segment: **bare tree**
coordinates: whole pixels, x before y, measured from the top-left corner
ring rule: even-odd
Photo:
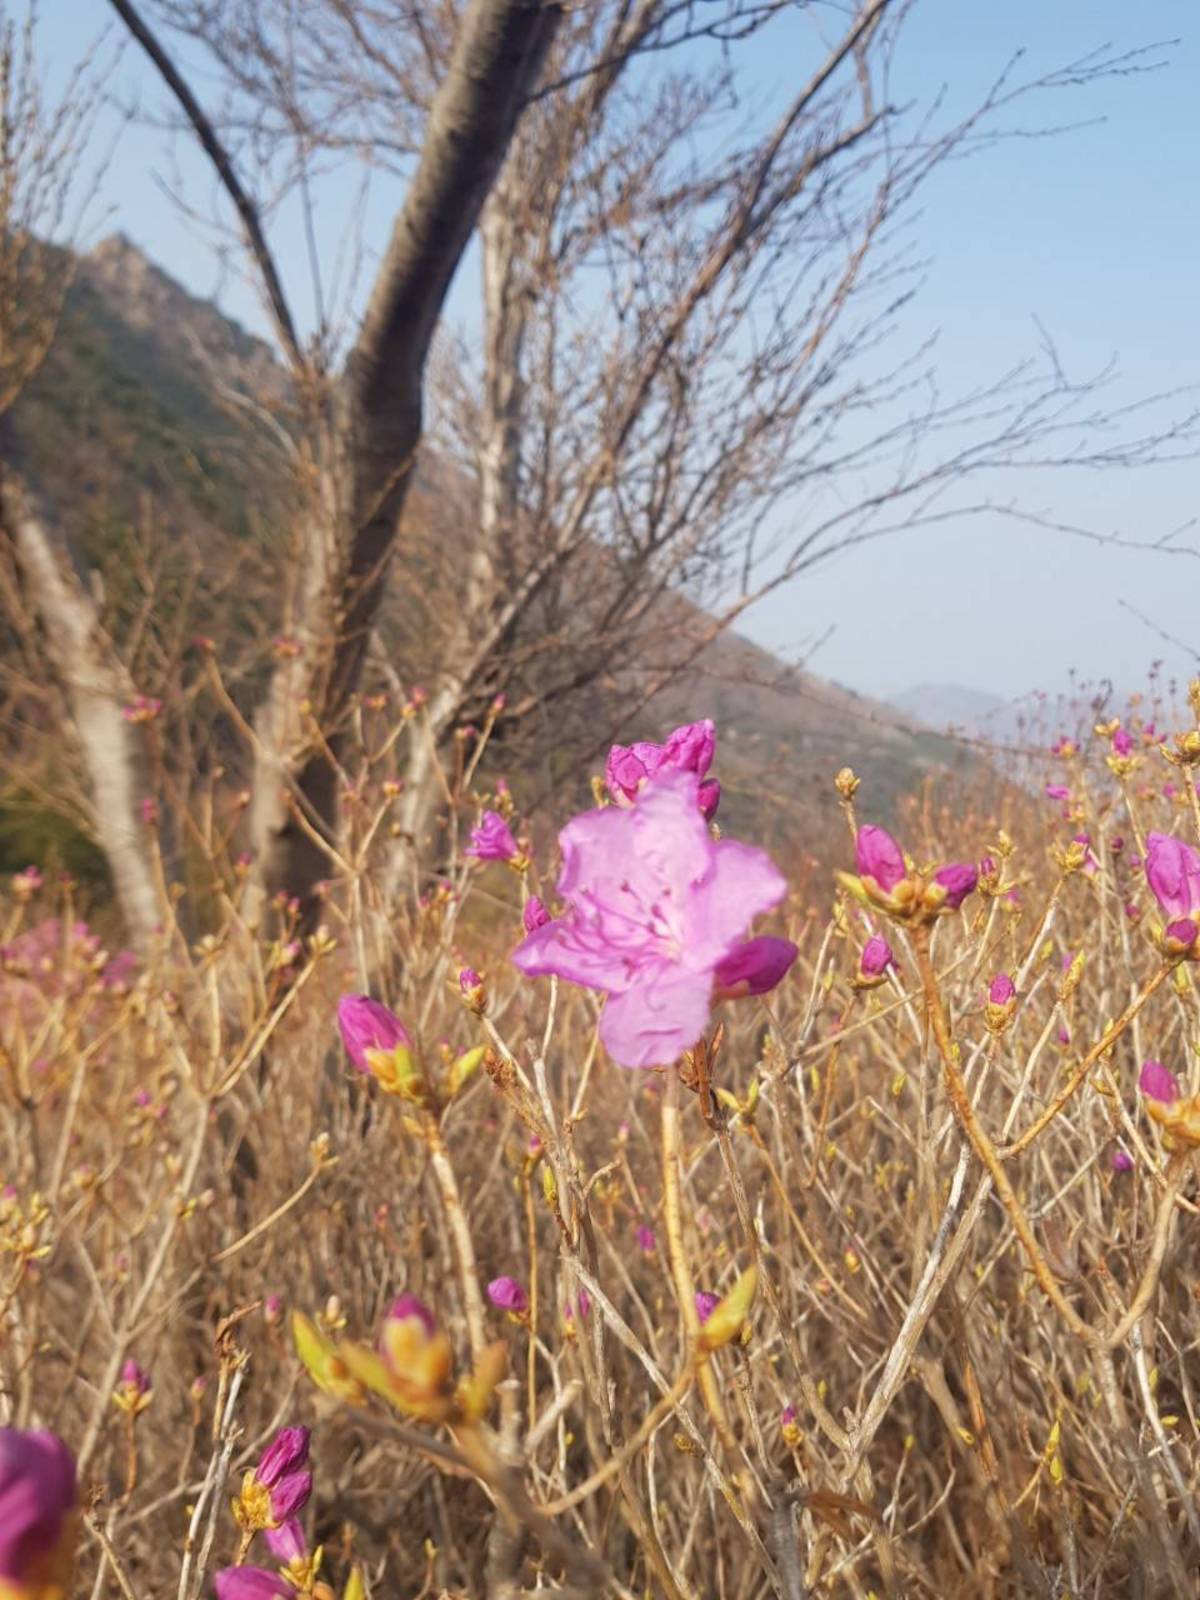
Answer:
[[[932,520],[994,507],[974,481],[1016,464],[1091,467],[1146,462],[1191,440],[1193,417],[1094,447],[1089,438],[1109,431],[1095,381],[1071,382],[1050,350],[963,397],[940,394],[928,348],[897,350],[901,313],[920,285],[900,230],[932,173],[997,138],[998,118],[1030,97],[1144,69],[1152,58],[1103,52],[1026,81],[1004,72],[970,116],[943,127],[893,106],[888,89],[907,4],[864,0],[764,132],[739,112],[736,65],[647,72],[639,51],[668,8],[652,5],[573,14],[556,39],[547,88],[523,120],[480,223],[484,325],[479,360],[452,373],[433,444],[475,484],[475,515],[443,580],[445,626],[416,670],[437,684],[428,706],[430,739],[412,744],[405,805],[406,835],[421,838],[440,792],[432,758],[464,720],[481,720],[497,691],[508,695],[504,731],[529,760],[574,732],[586,750],[618,732],[610,715],[595,716],[600,680],[625,719],[688,668],[754,600],[856,544]],[[746,123],[750,131],[720,144],[697,131]]]
[[[152,941],[162,910],[144,840],[139,804],[146,792],[134,735],[122,712],[134,693],[120,656],[101,626],[92,597],[74,570],[51,515],[22,479],[7,429],[6,463],[0,478],[0,532],[8,574],[8,611],[37,619],[29,633],[33,648],[59,686],[87,776],[86,821],[107,856],[119,904],[132,939],[143,949]],[[54,240],[75,237],[103,164],[89,171],[87,153],[97,106],[98,79],[83,67],[74,70],[57,100],[45,96],[35,49],[36,8],[30,7],[21,26],[0,14],[0,424],[40,368],[53,341],[72,277],[72,255]],[[35,714],[48,715],[44,699]]]
[[[793,92],[766,109],[748,103],[736,47],[748,36],[797,22],[810,8],[780,0],[611,0],[575,9],[527,1],[318,0],[299,9],[283,0],[110,0],[214,164],[292,375],[294,413],[281,428],[302,507],[278,551],[284,648],[253,720],[255,779],[251,820],[261,892],[282,890],[309,908],[336,846],[359,688],[372,646],[431,686],[420,737],[409,742],[403,817],[387,883],[421,856],[456,730],[506,695],[500,734],[517,751],[569,736],[585,749],[681,675],[758,596],[858,542],[992,504],[986,476],[1003,466],[1136,464],[1190,438],[1191,419],[1094,449],[1087,438],[1107,422],[1092,382],[1070,383],[1051,353],[957,399],[939,393],[928,348],[897,349],[902,314],[920,284],[902,229],[924,184],[942,165],[999,137],[999,117],[1028,97],[1144,69],[1146,57],[1100,53],[1028,82],[1003,74],[972,115],[943,127],[939,106],[898,108],[889,93],[896,47],[914,0],[859,0],[837,37],[817,43]],[[403,174],[407,189],[361,322],[347,340],[318,244],[311,189],[326,162]],[[318,325],[304,338],[269,241],[271,210],[290,196],[308,222]],[[441,340],[430,383],[429,357],[451,279],[477,230],[484,312],[478,355]],[[163,25],[210,50],[227,93],[206,110],[164,43]],[[424,431],[426,494],[411,496]]]

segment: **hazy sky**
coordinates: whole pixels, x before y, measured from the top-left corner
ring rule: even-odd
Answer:
[[[1192,0],[918,0],[898,67],[894,99],[927,98],[946,84],[951,109],[976,102],[1016,50],[1026,49],[1025,74],[1055,69],[1101,45],[1129,48],[1169,40],[1164,71],[1106,82],[1025,111],[1024,123],[1090,122],[1047,140],[1014,139],[941,171],[927,191],[913,237],[930,264],[924,290],[906,316],[905,337],[914,345],[936,331],[939,377],[948,393],[1000,376],[1039,344],[1038,323],[1049,331],[1071,376],[1083,378],[1115,359],[1114,407],[1166,390],[1196,388],[1174,403],[1177,414],[1200,404],[1200,161],[1200,13]],[[1200,558],[1104,549],[1058,534],[980,518],[898,537],[846,555],[761,604],[744,631],[794,658],[832,629],[809,665],[865,693],[885,696],[925,681],[954,682],[1007,695],[1063,687],[1070,669],[1135,687],[1158,656],[1180,673],[1195,669],[1200,643]],[[192,204],[211,209],[215,192],[206,167],[187,142],[135,124],[122,134],[104,184],[102,233],[119,227],[195,293],[211,296],[256,331],[267,331],[253,291],[198,238],[161,186],[181,178]],[[1053,518],[1148,542],[1200,515],[1196,492],[1200,463],[1187,461],[1135,473],[1112,472],[1088,479],[1048,475],[1002,487]],[[42,48],[55,71],[110,22],[105,0],[42,0]],[[272,235],[303,318],[309,289],[297,219],[277,218]],[[114,97],[161,110],[162,94],[137,55],[127,50],[109,84]],[[764,94],[781,93],[811,69],[811,61],[787,62],[775,45],[752,59]],[[350,214],[352,182],[340,178],[320,191],[321,222],[332,235]],[[379,186],[367,210],[367,241],[379,248],[398,195]],[[470,330],[475,320],[466,284],[452,303],[452,313]],[[1188,648],[1166,645],[1128,607],[1132,606]],[[1178,541],[1200,552],[1200,529]]]

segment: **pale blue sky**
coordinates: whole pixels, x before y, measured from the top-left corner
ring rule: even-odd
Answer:
[[[1025,121],[1103,120],[1045,141],[1015,140],[944,169],[926,192],[914,239],[930,265],[926,287],[906,316],[911,343],[937,330],[939,374],[950,392],[998,376],[1038,344],[1038,321],[1052,334],[1067,368],[1080,377],[1116,358],[1115,405],[1167,389],[1200,386],[1200,326],[1196,290],[1200,232],[1200,14],[1189,0],[1005,0],[918,0],[899,64],[896,97],[929,96],[945,83],[952,108],[976,102],[1016,49],[1026,49],[1026,73],[1054,69],[1100,45],[1128,48],[1174,39],[1164,72],[1105,83],[1026,113]],[[1063,687],[1070,669],[1135,686],[1156,656],[1185,673],[1196,658],[1162,643],[1120,604],[1124,600],[1200,651],[1200,559],[1094,548],[1053,533],[979,519],[905,535],[845,556],[766,601],[744,631],[791,656],[833,628],[810,666],[863,692],[884,696],[923,681],[952,681],[1006,695]],[[176,277],[259,331],[266,329],[251,288],[218,260],[162,191],[181,176],[192,204],[211,208],[216,191],[203,160],[182,137],[169,148],[156,130],[132,126],[121,137],[104,185],[102,233],[120,227]],[[1140,473],[1013,484],[1050,516],[1148,541],[1198,515],[1198,464],[1185,462]],[[57,68],[110,22],[105,0],[42,0],[42,49]],[[277,218],[272,236],[303,320],[311,306],[301,233],[294,215]],[[115,95],[161,109],[163,95],[135,52],[127,51],[110,87]],[[350,213],[352,180],[327,181],[318,197],[324,229],[334,235]],[[774,46],[753,58],[764,94],[785,90],[795,69]],[[385,236],[397,190],[379,187],[367,212],[367,239],[376,249]],[[474,322],[470,283],[461,285],[451,311],[469,331]],[[1181,540],[1200,549],[1199,531]]]

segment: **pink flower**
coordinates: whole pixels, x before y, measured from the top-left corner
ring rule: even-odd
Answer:
[[[884,976],[888,967],[896,965],[894,954],[886,938],[877,934],[867,940],[860,955],[859,972],[861,976],[869,978],[879,978]]]
[[[65,1592],[69,1581],[72,1539],[71,1515],[76,1499],[75,1463],[63,1442],[48,1431],[25,1432],[0,1427],[0,1590],[25,1595],[27,1583],[33,1595]]]
[[[1160,1062],[1148,1059],[1144,1064],[1139,1079],[1139,1089],[1144,1096],[1163,1104],[1170,1104],[1178,1100],[1180,1093],[1178,1081],[1174,1074]]]
[[[513,954],[513,962],[530,977],[553,974],[607,994],[599,1035],[615,1061],[630,1067],[666,1065],[697,1041],[707,1025],[716,969],[737,948],[748,922],[779,903],[787,884],[764,852],[733,841],[714,841],[698,809],[698,779],[692,771],[672,770],[661,773],[639,793],[633,806],[600,808],[574,817],[559,834],[563,863],[557,890],[568,905],[565,914],[529,935]]]
[[[867,825],[859,828],[856,837],[856,863],[860,877],[871,879],[885,894],[889,894],[908,874],[902,850],[896,841],[881,826]]]
[[[500,1309],[519,1314],[526,1312],[529,1307],[529,1297],[523,1286],[510,1276],[501,1276],[491,1281],[487,1286],[488,1299]]]
[[[1069,787],[1059,784],[1046,784],[1045,789],[1046,796],[1052,800],[1063,803],[1069,803],[1071,799],[1071,791]]]
[[[951,863],[939,868],[934,874],[934,882],[946,891],[945,904],[953,909],[959,908],[966,897],[975,891],[978,883],[978,871],[974,866],[966,863]]]
[[[1180,839],[1159,833],[1152,833],[1148,835],[1145,866],[1147,881],[1164,913],[1172,919],[1188,918],[1194,912],[1200,912],[1200,855]]]
[[[659,774],[674,771],[686,771],[703,780],[715,755],[715,729],[710,719],[677,727],[662,745],[641,741],[630,746],[613,745],[605,765],[605,780],[610,793],[618,805],[632,804],[646,780]],[[698,791],[698,802],[707,818],[715,814],[721,791],[713,779],[714,788],[702,783]]]
[[[302,1559],[307,1555],[307,1542],[300,1521],[294,1517],[288,1517],[277,1527],[263,1530],[264,1539],[273,1557],[282,1565],[287,1565],[294,1561]]]
[[[411,1038],[395,1014],[386,1006],[364,995],[344,996],[339,1002],[337,1010],[338,1025],[345,1048],[359,1072],[369,1072],[367,1051],[389,1053],[399,1047],[411,1048]]]
[[[1005,1005],[1016,997],[1016,990],[1013,981],[1009,975],[1001,973],[994,976],[990,982],[988,994],[989,1002],[994,1005]]]
[[[237,1567],[221,1570],[215,1576],[215,1587],[217,1600],[274,1600],[276,1596],[286,1600],[294,1600],[297,1591],[287,1580],[276,1572],[261,1568],[249,1567]]]
[[[1131,734],[1124,728],[1118,728],[1112,736],[1111,745],[1113,754],[1120,758],[1128,758],[1134,750],[1134,740]]]
[[[1118,1174],[1125,1174],[1133,1170],[1134,1162],[1129,1153],[1122,1148],[1118,1148],[1111,1155],[1111,1166],[1113,1171]]]
[[[113,958],[106,963],[101,973],[100,981],[103,988],[124,992],[130,987],[137,969],[137,957],[133,951],[127,949],[117,953]]]
[[[768,993],[782,981],[798,956],[798,947],[790,940],[768,936],[763,936],[741,943],[719,963],[714,974],[718,992],[725,998],[740,998]]]
[[[645,1224],[641,1224],[637,1229],[636,1234],[637,1244],[642,1253],[649,1256],[655,1254],[657,1246],[656,1237],[653,1229]]]
[[[486,810],[470,836],[470,842],[464,853],[482,862],[510,861],[517,857],[519,852],[517,843],[505,819],[495,810]]]
[[[794,1404],[789,1403],[782,1409],[780,1420],[782,1427],[787,1428],[795,1425],[797,1420],[797,1410]]]
[[[702,1290],[695,1293],[695,1306],[701,1324],[705,1323],[719,1304],[721,1298],[718,1294]]]
[[[523,909],[523,924],[527,933],[532,933],[544,926],[551,920],[550,916],[540,898],[535,895],[530,895]]]

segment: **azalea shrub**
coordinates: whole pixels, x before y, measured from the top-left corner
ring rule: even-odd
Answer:
[[[815,867],[724,831],[719,731],[703,720],[610,752],[591,805],[543,825],[482,754],[446,779],[445,847],[436,869],[383,891],[372,850],[396,788],[367,762],[352,797],[351,848],[326,887],[322,925],[306,932],[286,899],[249,918],[237,868],[213,860],[216,925],[190,935],[181,912],[148,954],[106,948],[64,885],[34,862],[8,884],[0,964],[0,1597],[211,1595],[226,1600],[433,1595],[1192,1595],[1198,1567],[1195,1234],[1200,1113],[1200,683],[1185,707],[1141,707],[959,780],[944,776],[885,819],[849,768],[827,774],[842,824]]]

